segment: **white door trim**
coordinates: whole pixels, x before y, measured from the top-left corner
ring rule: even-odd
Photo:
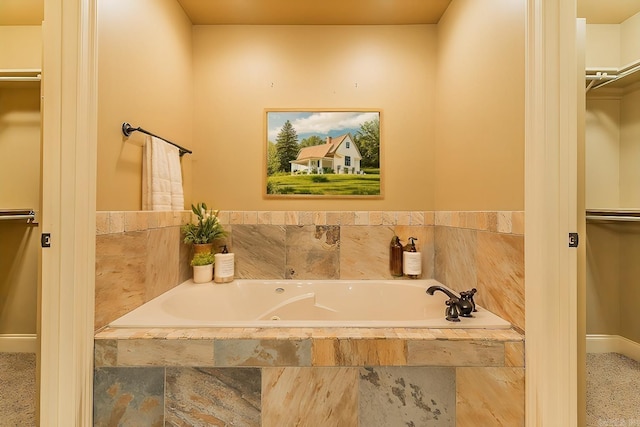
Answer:
[[[525,238],[526,420],[526,426],[577,426],[578,369],[577,364],[577,249],[568,247],[568,233],[577,231],[577,79],[576,0],[528,0],[527,10],[525,156]]]
[[[43,27],[43,113],[42,210],[41,227],[43,232],[51,233],[51,247],[41,249],[41,272],[39,298],[39,322],[40,350],[38,361],[40,383],[39,426],[92,426],[93,343],[95,268],[95,213],[97,126],[96,13],[95,0],[46,0]]]

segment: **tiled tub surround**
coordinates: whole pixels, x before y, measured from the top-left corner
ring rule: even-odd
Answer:
[[[524,345],[522,335],[513,330],[358,329],[245,329],[143,330],[106,328],[96,334],[95,425],[165,425],[169,426],[252,425],[337,425],[341,426],[422,425],[433,426],[524,425]],[[405,242],[409,236],[417,237],[423,256],[423,277],[436,279],[457,290],[478,287],[478,303],[513,323],[520,330],[524,328],[523,245],[523,212],[221,212],[221,219],[230,233],[229,244],[236,256],[236,278],[388,279],[388,244],[395,233]],[[96,329],[189,277],[188,247],[180,243],[179,225],[189,219],[189,213],[124,212],[99,212],[96,261]]]
[[[512,330],[354,329],[335,328],[288,329],[113,329],[107,328],[96,334],[94,418],[96,426],[121,425],[210,426],[215,425],[270,426],[499,426],[524,426],[524,345],[521,335]]]
[[[519,330],[524,330],[524,256],[523,213],[507,211],[495,212],[471,212],[365,211],[347,212],[269,211],[220,211],[220,219],[229,233],[228,241],[230,249],[236,254],[236,278],[252,279],[391,279],[388,267],[389,245],[393,234],[399,235],[404,244],[410,236],[418,238],[417,245],[423,256],[423,278],[433,278],[458,291],[478,287],[478,303],[514,324]],[[95,325],[98,329],[190,277],[189,247],[181,242],[179,226],[190,220],[190,211],[175,212],[98,212],[97,217],[96,260],[96,308]]]
[[[190,247],[181,242],[180,225],[190,220],[190,212],[184,211],[174,212],[98,212],[96,219],[97,234],[96,241],[95,328],[99,329],[110,322],[190,278],[192,274],[189,265]]]

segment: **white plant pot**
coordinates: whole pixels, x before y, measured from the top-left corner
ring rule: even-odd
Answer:
[[[208,265],[200,266],[193,266],[193,279],[194,283],[202,283],[211,282],[213,278],[213,263]]]

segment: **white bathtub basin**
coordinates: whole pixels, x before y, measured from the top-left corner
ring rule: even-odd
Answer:
[[[366,327],[453,328],[510,328],[510,323],[479,306],[473,318],[460,318],[460,322],[445,321],[446,296],[439,291],[434,295],[425,294],[429,286],[442,284],[434,280],[238,280],[224,284],[195,284],[189,280],[114,321],[108,326],[121,328],[132,327],[170,327],[174,328],[197,327]]]

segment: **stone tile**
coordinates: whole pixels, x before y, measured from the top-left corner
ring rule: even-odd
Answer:
[[[393,211],[383,211],[382,214],[382,225],[388,225],[395,226],[397,223],[397,212]]]
[[[272,214],[271,211],[259,211],[257,214],[257,224],[266,225],[270,225],[271,223]]]
[[[484,231],[497,231],[497,212],[491,211],[481,211],[476,213],[476,229]]]
[[[524,235],[524,220],[525,220],[523,211],[516,211],[512,213],[512,232],[513,234],[517,234]]]
[[[192,277],[192,267],[190,266],[190,262],[192,255],[192,245],[184,243],[182,232],[180,235],[179,249],[178,272],[178,283],[182,283]]]
[[[505,355],[504,350],[504,346],[501,342],[483,341],[473,341],[463,340],[457,341],[435,340],[431,341],[423,340],[412,340],[407,342],[407,365],[414,365],[445,366],[504,366]]]
[[[512,215],[511,211],[498,211],[497,214],[497,231],[500,233],[512,233]]]
[[[371,211],[369,214],[369,225],[374,226],[378,226],[383,224],[383,213],[380,211]]]
[[[517,427],[525,425],[525,389],[524,368],[514,368],[510,367],[498,368],[480,368],[462,367],[456,369],[456,427],[499,426]]]
[[[408,214],[410,214],[410,225],[425,225],[425,212],[421,211],[412,211]]]
[[[311,341],[307,339],[297,340],[282,339],[277,340],[239,339],[237,340],[215,340],[214,345],[215,365],[220,367],[225,366],[311,366]]]
[[[271,223],[273,225],[285,225],[285,212],[283,211],[274,211],[272,212]]]
[[[285,244],[286,230],[284,226],[278,225],[233,225],[233,250],[236,262],[236,277],[246,279],[283,279],[285,268]]]
[[[285,278],[290,279],[338,279],[340,275],[340,226],[286,226],[286,261]]]
[[[412,225],[411,222],[411,213],[407,211],[399,211],[401,212],[397,212],[397,217],[396,224],[399,225],[405,226]]]
[[[264,368],[262,382],[262,426],[267,427],[294,426],[329,426],[352,427],[358,426],[358,368],[316,368],[290,367],[288,368]]]
[[[285,225],[300,225],[299,218],[299,212],[297,211],[286,211],[285,214]]]
[[[392,227],[388,226],[341,226],[340,231],[340,279],[392,279],[389,268],[389,246],[394,233]]]
[[[124,212],[112,211],[109,214],[109,233],[120,233],[124,232],[125,225],[124,224]]]
[[[174,287],[179,283],[180,241],[180,231],[178,227],[164,227],[166,228],[151,229],[148,233],[146,265],[146,271],[145,302],[150,300]]]
[[[313,341],[313,366],[372,366],[383,365],[394,366],[406,364],[405,341],[398,339],[318,339]]]
[[[475,257],[476,253],[477,231],[473,230],[460,229],[447,227],[436,226],[434,234],[435,257],[434,268],[434,278],[448,287],[458,291],[462,290],[466,290],[476,287],[477,282],[476,261]]]
[[[213,340],[159,339],[134,339],[132,340],[121,340],[118,345],[117,350],[117,358],[118,366],[214,366]]]
[[[475,302],[498,315],[522,330],[525,326],[524,301],[525,296],[524,279],[524,236],[495,233],[478,232],[476,253],[477,267],[477,286],[478,292],[475,297]]]
[[[94,426],[98,427],[115,426],[163,426],[164,396],[164,368],[115,368],[105,367],[94,370],[94,396],[93,400]]]
[[[148,231],[141,232],[131,232],[96,236],[96,243],[95,326],[96,330],[106,325],[113,320],[141,305],[145,302],[146,265],[147,238]]]
[[[117,366],[117,355],[118,341],[115,339],[99,339],[94,341],[94,363],[95,367],[102,367]]]
[[[96,212],[96,235],[109,234],[109,212]]]
[[[190,426],[197,427],[220,426],[254,426],[259,427],[261,423],[261,374],[260,369],[248,368],[181,368],[175,367],[166,369],[165,426]]]
[[[521,341],[517,342],[504,342],[505,350],[505,366],[516,367],[525,367],[525,346],[524,342]]]
[[[245,211],[243,214],[243,224],[249,224],[253,225],[258,224],[258,219],[257,212],[255,211]]]
[[[367,211],[357,211],[353,213],[355,214],[355,218],[354,225],[369,225],[369,212]]]
[[[360,368],[359,405],[359,426],[455,426],[455,369],[451,368],[372,367]]]

